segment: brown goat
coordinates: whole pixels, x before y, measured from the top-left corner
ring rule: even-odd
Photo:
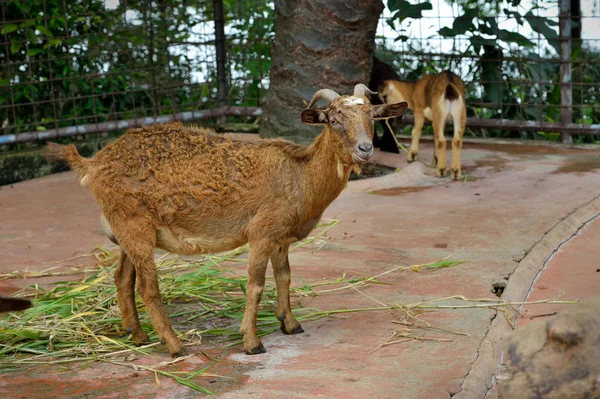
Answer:
[[[408,108],[414,112],[414,126],[412,130],[412,138],[410,150],[407,159],[409,163],[416,160],[419,149],[419,143],[425,118],[432,121],[435,143],[433,164],[437,166],[436,175],[441,178],[445,175],[447,166],[446,157],[446,140],[444,134],[446,120],[452,118],[454,125],[454,136],[452,142],[452,158],[451,173],[452,179],[460,179],[461,173],[460,153],[462,146],[462,139],[466,125],[466,106],[464,92],[464,83],[457,75],[449,71],[445,71],[434,75],[425,75],[415,82],[410,82],[391,80],[385,81],[379,88],[379,95],[384,103],[395,103],[403,101],[408,102]]]
[[[157,333],[174,357],[185,351],[171,327],[169,318],[162,306],[154,261],[154,248],[185,255],[212,253],[232,249],[249,242],[247,303],[240,329],[246,353],[255,354],[266,352],[256,333],[257,312],[264,285],[266,268],[270,258],[273,267],[278,295],[277,315],[284,333],[293,334],[304,332],[291,312],[289,296],[290,272],[288,249],[292,242],[305,238],[315,227],[325,209],[344,189],[352,168],[365,162],[372,156],[373,120],[400,116],[406,108],[406,103],[372,106],[365,93],[375,94],[359,83],[355,88],[353,96],[341,96],[328,89],[319,90],[301,116],[303,123],[324,125],[324,130],[308,148],[280,140],[245,142],[223,138],[201,128],[172,124],[134,129],[101,150],[92,159],[81,158],[74,146],[48,145],[45,156],[51,160],[66,160],[84,185],[91,189],[103,212],[102,223],[107,236],[121,247],[121,259],[114,274],[124,329],[132,333],[135,344],[144,344],[149,338],[141,328],[135,305],[134,290],[135,281]],[[321,98],[330,102],[326,110],[309,108]]]
[[[0,313],[12,311],[18,311],[27,309],[31,306],[31,302],[26,299],[10,297],[7,297],[0,295]]]

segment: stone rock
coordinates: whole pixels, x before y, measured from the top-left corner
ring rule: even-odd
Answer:
[[[500,399],[560,399],[584,399],[600,398],[600,294],[566,309],[553,317],[515,330],[508,335],[505,346],[505,360],[509,377],[498,382],[498,390]]]

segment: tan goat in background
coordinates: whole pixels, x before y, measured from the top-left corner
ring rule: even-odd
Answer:
[[[355,87],[353,96],[341,96],[329,89],[319,90],[301,116],[303,123],[323,125],[323,131],[308,148],[280,140],[245,142],[224,138],[202,128],[171,124],[134,129],[105,147],[90,159],[82,158],[73,145],[63,146],[50,143],[45,151],[47,159],[67,161],[82,183],[91,189],[103,213],[103,226],[108,237],[121,247],[121,258],[114,275],[124,330],[133,333],[134,343],[139,345],[148,341],[148,336],[141,328],[135,304],[134,289],[135,282],[160,339],[174,356],[184,353],[182,344],[175,334],[161,301],[154,258],[154,248],[185,255],[203,254],[230,250],[249,242],[247,303],[240,329],[247,354],[264,353],[265,349],[256,334],[257,313],[264,285],[267,265],[271,259],[278,295],[277,315],[284,333],[292,334],[304,332],[291,311],[289,298],[290,272],[288,249],[292,242],[305,238],[317,224],[323,212],[345,187],[352,169],[371,158],[374,120],[399,116],[406,110],[406,104],[371,105],[365,94],[376,94],[360,83]],[[329,105],[323,110],[311,108],[320,99],[326,99]]]
[[[462,146],[462,139],[466,124],[466,106],[464,94],[464,83],[457,75],[449,71],[445,71],[434,75],[425,75],[415,82],[410,82],[391,80],[385,81],[379,88],[379,95],[384,103],[408,102],[408,108],[414,112],[414,126],[411,133],[412,137],[410,149],[407,158],[408,162],[416,161],[419,150],[419,143],[425,118],[430,120],[433,126],[435,146],[433,164],[437,166],[436,176],[441,177],[445,176],[447,166],[446,155],[446,140],[444,134],[446,121],[452,119],[454,123],[454,136],[452,142],[452,154],[451,175],[454,180],[461,178],[461,170],[460,153]]]

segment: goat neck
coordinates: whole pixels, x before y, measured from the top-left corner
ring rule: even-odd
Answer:
[[[311,155],[304,166],[305,169],[303,187],[305,195],[306,209],[312,217],[323,212],[329,205],[341,192],[345,187],[348,181],[351,169],[354,164],[351,157],[344,152],[344,144],[337,134],[331,131],[328,125],[323,131],[315,140],[308,150]]]

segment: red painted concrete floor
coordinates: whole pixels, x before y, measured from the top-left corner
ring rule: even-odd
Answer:
[[[538,301],[552,297],[556,297],[562,300],[583,300],[592,295],[600,293],[600,250],[598,246],[600,242],[600,216],[585,225],[568,241],[564,243],[548,261],[533,285],[527,301]],[[532,305],[525,305],[522,310],[524,316],[519,321],[518,325],[523,326],[559,312],[567,306],[558,304],[541,307]]]
[[[315,297],[309,305],[323,310],[330,309],[379,306],[376,302],[407,304],[455,295],[495,298],[491,291],[493,282],[513,272],[524,255],[563,218],[598,197],[599,152],[550,148],[466,144],[462,154],[466,181],[454,182],[435,178],[433,169],[421,163],[406,164],[404,155],[377,154],[379,162],[402,168],[399,172],[379,178],[352,182],[323,216],[342,220],[328,235],[331,239],[319,250],[304,248],[291,253],[293,284],[325,278],[371,276],[399,265],[416,265],[438,260],[456,252],[454,258],[467,261],[458,267],[427,272],[390,273],[380,280],[387,283],[363,287],[362,292],[344,291]],[[391,311],[361,312],[348,316],[326,318],[302,324],[306,333],[287,337],[277,331],[263,339],[268,353],[250,357],[242,354],[242,348],[211,345],[204,354],[181,363],[177,367],[191,370],[210,363],[212,372],[232,377],[214,382],[198,381],[224,398],[448,398],[461,390],[461,385],[477,355],[495,312],[481,309],[435,310],[421,316],[436,327],[465,332],[465,336],[433,334],[453,342],[410,341],[372,351],[399,327]],[[64,173],[0,188],[0,274],[18,269],[39,270],[89,263],[89,258],[79,257],[100,245],[110,248],[109,241],[100,234],[99,211],[91,194],[79,186],[71,173]],[[84,370],[79,364],[59,368],[39,367],[3,374],[0,380],[0,398],[192,398],[204,396],[163,378],[161,389],[155,384],[153,375],[103,363],[90,363]],[[596,218],[557,250],[535,282],[529,299],[544,299],[562,292],[568,298],[584,298],[598,291],[598,271],[600,224]],[[9,293],[33,282],[10,279],[0,281],[0,292]],[[527,315],[550,313],[557,309],[548,305],[524,309]],[[143,362],[150,365],[169,358],[165,347]],[[425,143],[421,154],[426,161],[431,160],[431,147]],[[496,397],[493,389],[487,397]]]

